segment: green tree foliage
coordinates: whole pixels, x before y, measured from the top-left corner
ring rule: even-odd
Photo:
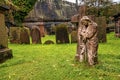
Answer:
[[[24,18],[29,12],[33,7],[35,3],[37,0],[12,0],[13,4],[14,4],[20,8],[20,11],[15,12],[17,11],[15,11],[13,12],[15,20],[15,21],[17,24],[22,22]]]
[[[104,12],[109,9],[107,8],[109,5],[109,8],[112,3],[112,0],[85,0],[85,3],[87,6],[88,11],[87,9],[88,14],[91,14],[89,15],[94,14],[97,16],[104,16]]]
[[[108,23],[110,17],[120,12],[119,10],[120,8],[120,3],[114,3],[113,0],[79,0],[80,4],[82,3],[83,5],[83,3],[86,4],[87,8],[86,14],[89,15],[101,16],[105,16],[107,20]]]

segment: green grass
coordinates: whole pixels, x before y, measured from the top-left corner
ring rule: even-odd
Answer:
[[[60,45],[55,44],[49,45],[40,44],[34,45],[36,44],[27,45],[13,44],[9,44],[9,49],[10,47],[13,51],[13,55],[14,57],[12,59],[8,60],[4,63],[0,64],[0,80],[120,80],[120,40],[119,38],[115,38],[113,33],[107,35],[108,37],[108,39],[107,43],[100,43],[99,47],[98,56],[99,60],[99,64],[94,66],[89,66],[83,63],[79,63],[74,61],[74,57],[76,52],[76,44],[58,44]],[[53,36],[47,36],[42,39],[43,44],[47,39],[50,39],[55,41],[55,37]]]

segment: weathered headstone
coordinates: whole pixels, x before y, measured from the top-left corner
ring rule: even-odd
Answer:
[[[106,22],[106,18],[104,17],[96,17],[95,21],[97,22],[98,26],[98,36],[99,42],[103,42],[102,43],[107,41],[106,36],[106,26],[107,26]]]
[[[10,27],[10,43],[20,43],[20,27]]]
[[[115,27],[114,26],[115,36],[119,38],[120,38],[120,13],[117,14],[112,17],[114,17]]]
[[[72,31],[71,34],[71,43],[77,43],[77,31]]]
[[[41,24],[39,24],[39,26],[41,37],[44,37],[45,36],[45,32],[44,23],[41,22]]]
[[[120,19],[117,19],[119,20],[115,22],[115,36],[119,38],[120,38]]]
[[[33,26],[31,30],[32,43],[35,44],[41,44],[41,36],[39,28],[37,26]]]
[[[6,61],[5,60],[13,57],[11,49],[8,49],[8,41],[7,28],[5,25],[5,19],[4,12],[9,9],[5,6],[1,6],[0,4],[0,62]]]
[[[30,29],[22,28],[20,32],[20,43],[23,44],[30,44],[30,43],[29,30]]]
[[[56,31],[56,43],[58,44],[65,43],[69,43],[69,37],[67,28],[66,24],[59,24],[58,26],[57,24]]]

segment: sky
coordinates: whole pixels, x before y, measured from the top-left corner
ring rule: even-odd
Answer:
[[[76,0],[67,0],[65,1],[74,2],[74,4]],[[120,2],[120,0],[113,0],[113,2]]]

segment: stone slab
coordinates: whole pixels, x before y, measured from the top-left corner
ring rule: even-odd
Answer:
[[[13,57],[12,52],[12,50],[7,48],[3,49],[0,49],[0,63],[2,63],[8,59],[11,59]]]

